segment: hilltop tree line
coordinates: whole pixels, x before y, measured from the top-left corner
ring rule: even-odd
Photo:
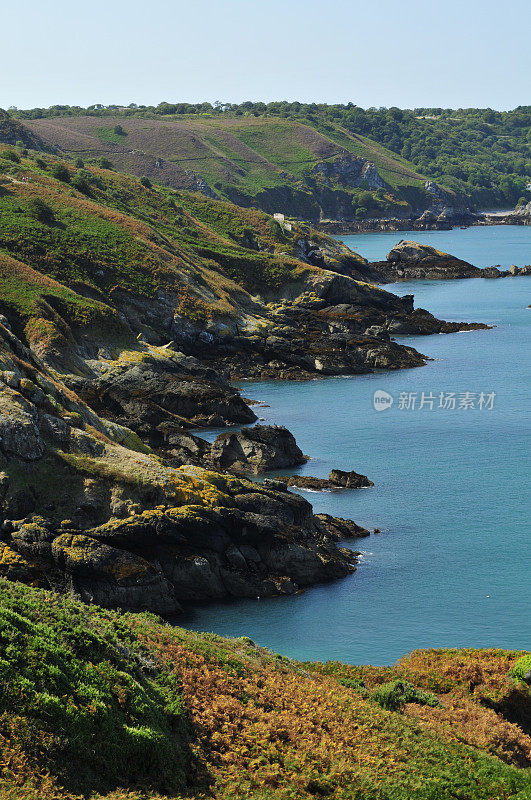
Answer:
[[[520,106],[512,111],[502,112],[491,109],[464,109],[420,108],[405,110],[396,107],[363,109],[353,104],[335,105],[281,101],[268,103],[247,101],[240,104],[217,102],[213,104],[208,102],[194,104],[161,102],[156,106],[142,106],[92,105],[87,108],[59,105],[28,110],[9,109],[9,114],[20,119],[88,114],[101,116],[168,117],[187,115],[214,115],[274,117],[298,121],[316,128],[324,135],[330,135],[339,127],[374,140],[411,163],[426,176],[463,195],[475,206],[513,204],[531,196],[525,189],[531,178],[531,106]]]

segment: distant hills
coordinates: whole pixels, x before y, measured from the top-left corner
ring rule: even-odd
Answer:
[[[87,159],[105,159],[117,169],[178,189],[194,190],[247,207],[257,207],[270,213],[277,212],[314,222],[322,220],[361,220],[372,217],[409,217],[436,208],[511,207],[525,196],[530,177],[529,148],[530,114],[526,106],[503,114],[489,110],[471,109],[457,112],[438,109],[386,109],[365,111],[354,106],[319,106],[282,103],[274,104],[248,103],[237,106],[191,106],[164,103],[155,108],[93,107],[89,109],[62,107],[10,113],[10,121],[23,129],[22,141],[37,137],[43,148]],[[435,198],[429,180],[444,197]]]
[[[118,170],[149,178],[177,189],[199,190],[214,197],[229,200],[245,207],[256,206],[271,213],[276,211],[313,221],[323,217],[332,219],[364,217],[371,209],[380,212],[406,213],[426,207],[428,200],[423,189],[426,178],[405,160],[370,140],[338,129],[332,138],[307,125],[289,120],[247,117],[196,117],[180,120],[110,117],[103,119],[85,115],[34,120],[26,123],[29,130],[47,145],[73,155],[108,158]]]

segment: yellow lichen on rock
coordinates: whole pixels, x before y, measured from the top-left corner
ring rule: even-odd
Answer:
[[[28,562],[14,550],[10,548],[7,544],[0,542],[0,566],[3,567],[16,566],[25,567],[29,566]]]

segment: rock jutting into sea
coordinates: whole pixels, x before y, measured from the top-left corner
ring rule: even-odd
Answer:
[[[342,488],[369,488],[375,484],[365,476],[353,471],[346,472],[338,469],[333,469],[329,474],[328,479],[317,478],[312,476],[302,475],[296,475],[292,476],[287,479],[287,485],[316,491],[335,490]]]

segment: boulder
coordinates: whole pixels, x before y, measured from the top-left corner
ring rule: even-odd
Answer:
[[[336,486],[348,488],[363,488],[372,486],[375,484],[365,476],[354,471],[345,471],[334,469],[329,474],[329,479],[330,483]]]
[[[251,428],[245,428],[237,432],[226,432],[219,435],[211,446],[211,460],[216,468],[226,469],[236,473],[249,472],[257,473],[296,466],[304,463],[307,459],[297,445],[293,435],[286,427],[257,425]]]

